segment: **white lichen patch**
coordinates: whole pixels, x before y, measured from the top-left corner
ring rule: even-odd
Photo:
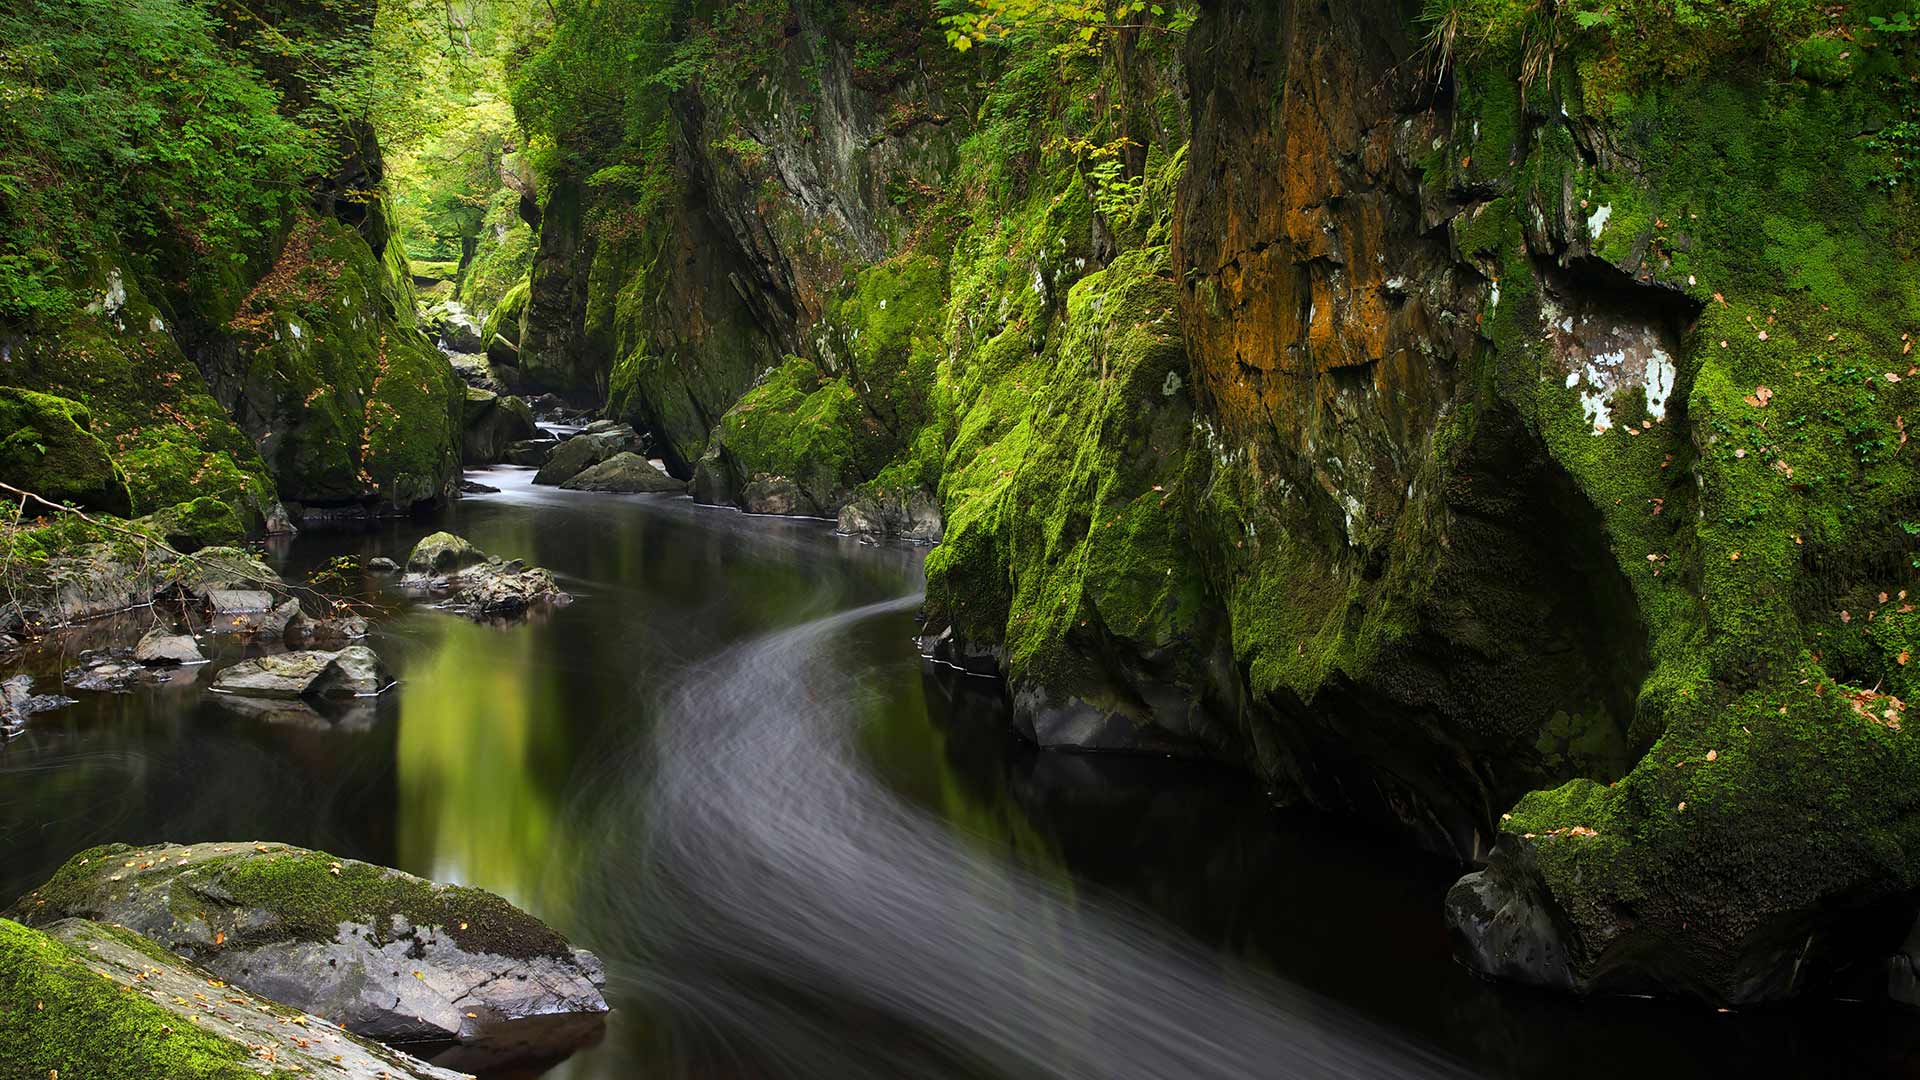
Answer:
[[[1610,205],[1601,205],[1594,209],[1588,220],[1588,229],[1591,239],[1598,240],[1601,236],[1611,216],[1612,211]]]
[[[86,305],[85,311],[92,314],[103,314],[112,318],[119,326],[119,316],[128,301],[122,272],[117,268],[112,268],[108,271],[106,288],[96,299]]]
[[[1543,334],[1564,375],[1564,388],[1576,392],[1585,420],[1597,435],[1615,426],[1613,411],[1625,399],[1621,392],[1638,388],[1644,397],[1646,416],[1654,420],[1664,420],[1680,374],[1664,329],[1627,309],[1564,305],[1549,295],[1542,304]]]

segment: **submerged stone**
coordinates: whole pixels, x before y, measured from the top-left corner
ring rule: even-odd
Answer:
[[[121,925],[206,968],[226,982],[343,1025],[356,1034],[398,1045],[456,1044],[452,1058],[465,1068],[497,1068],[558,1057],[600,1036],[607,1009],[599,960],[498,896],[476,889],[434,883],[402,872],[285,845],[258,843],[96,847],[71,859],[47,884],[19,900],[7,915],[38,927],[76,916]]]
[[[162,677],[124,650],[82,653],[82,664],[65,671],[62,682],[75,689],[101,693],[130,693],[136,689],[162,681]]]

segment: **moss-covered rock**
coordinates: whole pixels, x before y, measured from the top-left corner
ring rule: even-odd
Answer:
[[[375,255],[358,232],[339,223],[308,218],[297,224],[273,271],[254,289],[229,324],[243,365],[233,374],[240,387],[234,410],[243,427],[259,433],[260,447],[286,499],[323,507],[356,507],[391,513],[448,497],[457,478],[465,391],[448,362],[415,326],[414,297],[400,267]]]
[[[0,387],[0,446],[0,480],[53,501],[124,516],[131,513],[133,502],[125,476],[113,461],[105,444],[90,430],[92,422],[88,409],[74,401],[15,387]]]
[[[245,521],[232,505],[213,497],[201,497],[169,507],[137,520],[133,525],[159,537],[172,547],[183,552],[194,552],[206,547],[238,543],[246,537],[248,530]]]
[[[363,1042],[316,1018],[236,988],[222,986],[223,1000],[216,1008],[205,987],[222,985],[216,977],[127,930],[79,920],[55,921],[45,932],[0,919],[0,1058],[8,1078],[85,1077],[165,1077],[171,1080],[246,1080],[314,1073],[364,1080],[404,1077],[420,1080],[450,1080],[461,1075],[432,1067],[399,1052]]]
[[[31,327],[8,343],[9,379],[23,387],[72,399],[86,406],[96,434],[125,475],[132,495],[131,513],[144,514],[206,495],[235,505],[253,530],[264,526],[279,506],[274,482],[253,444],[215,397],[199,368],[183,354],[173,325],[150,299],[133,271],[109,264],[104,270],[82,274],[90,303],[57,321]]]
[[[473,1060],[494,1066],[562,1054],[598,1032],[605,1005],[598,961],[508,902],[483,890],[439,885],[393,870],[282,845],[258,843],[211,843],[194,845],[100,846],[74,856],[46,885],[21,898],[7,915],[33,927],[78,917],[122,926],[205,968],[221,979],[384,1042],[459,1041]]]

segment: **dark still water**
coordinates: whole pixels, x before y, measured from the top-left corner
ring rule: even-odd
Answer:
[[[362,715],[243,714],[198,689],[205,676],[127,696],[87,695],[0,749],[0,891],[12,897],[43,881],[72,851],[103,841],[276,839],[493,890],[541,916],[605,959],[615,1011],[606,1041],[550,1071],[552,1078],[702,1077],[1879,1076],[1920,1076],[1920,1017],[1866,1007],[1726,1014],[1631,1002],[1574,1003],[1483,985],[1449,960],[1439,901],[1458,869],[1311,816],[1275,812],[1244,777],[1164,761],[1035,753],[1012,739],[996,685],[923,665],[912,648],[921,552],[836,539],[824,523],[747,518],[674,499],[584,495],[529,487],[524,470],[485,474],[503,493],[469,499],[438,522],[413,522],[372,533],[305,535],[277,557],[290,576],[346,553],[403,557],[418,535],[447,526],[489,551],[554,569],[577,602],[534,624],[496,629],[416,607],[378,625],[373,641],[403,682]]]

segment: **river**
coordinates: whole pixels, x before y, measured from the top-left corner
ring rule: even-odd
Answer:
[[[362,714],[248,713],[202,690],[205,670],[133,695],[83,695],[0,750],[0,892],[16,896],[44,880],[70,853],[95,843],[271,838],[494,890],[542,917],[605,959],[615,1011],[605,1041],[547,1072],[556,1080],[644,1077],[1517,1077],[1910,1075],[1920,1044],[1912,1016],[1854,1005],[1729,1014],[1635,1001],[1576,1003],[1482,983],[1452,962],[1438,911],[1457,867],[1311,813],[1277,810],[1243,775],[1167,760],[1038,753],[1012,737],[997,684],[923,663],[912,646],[923,551],[836,538],[827,523],[746,517],[677,498],[584,495],[530,486],[525,469],[475,474],[502,491],[464,500],[435,521],[396,522],[368,532],[308,533],[272,554],[283,574],[304,574],[343,554],[402,558],[420,534],[449,527],[487,550],[553,569],[577,601],[525,626],[485,627],[415,606],[379,623],[372,640],[402,682]]]

